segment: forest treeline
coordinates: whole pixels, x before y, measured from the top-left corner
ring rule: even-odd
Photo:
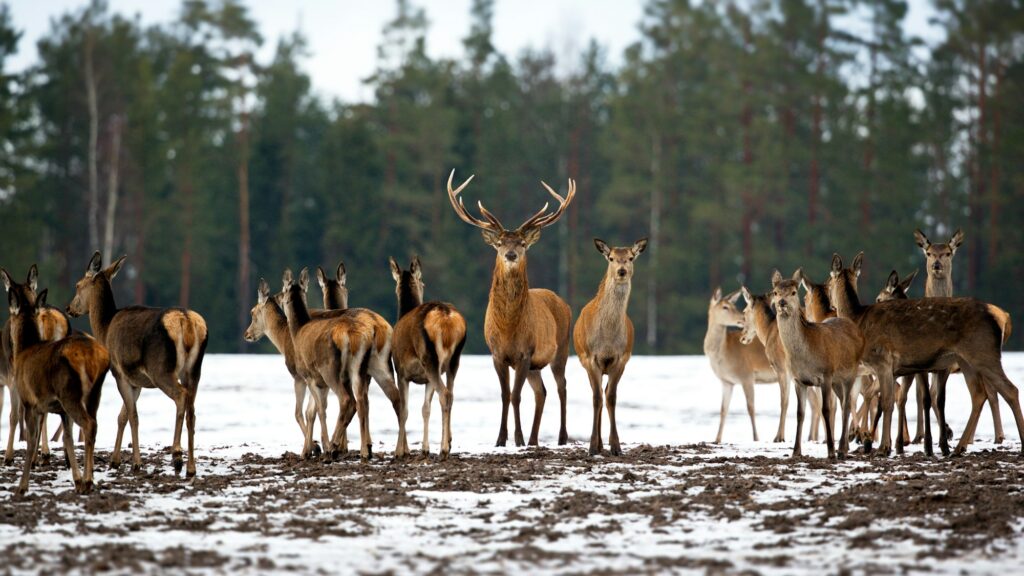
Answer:
[[[773,267],[789,274],[798,266],[823,280],[832,253],[867,252],[861,293],[872,300],[891,270],[923,269],[912,295],[923,295],[924,260],[911,235],[918,226],[937,242],[962,226],[967,236],[954,264],[955,290],[997,303],[1019,317],[1024,308],[1024,4],[1010,0],[934,0],[941,40],[926,44],[906,33],[907,2],[896,0],[648,0],[634,42],[612,67],[606,49],[591,41],[567,63],[543,48],[503,55],[492,45],[494,0],[473,0],[470,29],[462,31],[464,55],[457,60],[430,58],[425,44],[430,14],[412,0],[398,0],[396,16],[383,30],[371,103],[349,103],[318,96],[303,63],[309,52],[300,30],[279,40],[264,38],[241,0],[185,0],[175,21],[148,26],[97,1],[55,18],[38,45],[39,60],[27,70],[11,73],[9,58],[26,47],[6,5],[0,11],[0,264],[20,276],[35,261],[53,303],[66,303],[93,250],[130,256],[116,286],[119,303],[191,306],[209,321],[211,352],[266,350],[241,341],[260,276],[278,287],[284,267],[347,265],[351,305],[373,308],[393,320],[397,304],[386,258],[422,257],[427,297],[454,301],[470,322],[469,352],[483,352],[482,327],[494,254],[475,230],[456,219],[443,190],[450,170],[477,177],[464,193],[469,205],[480,199],[508,225],[516,225],[548,200],[540,179],[564,190],[569,176],[578,180],[579,193],[565,217],[531,249],[530,282],[559,291],[577,312],[593,294],[606,265],[591,243],[594,235],[620,246],[649,235],[650,247],[637,264],[630,314],[636,324],[638,353],[698,353],[714,286],[766,290]],[[277,43],[270,59],[255,57],[264,42]],[[1024,345],[1019,331],[1010,346]]]

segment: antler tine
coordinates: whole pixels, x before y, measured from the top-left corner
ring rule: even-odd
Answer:
[[[452,189],[452,183],[454,175],[454,168],[450,174],[447,183],[447,191],[449,199],[456,213],[464,222],[483,229],[493,229],[494,223],[481,220],[469,214],[464,205],[462,198],[456,198],[461,191],[473,180],[474,176],[473,174],[455,190]]]
[[[478,200],[478,207],[482,215],[494,226],[504,231],[504,227],[496,217],[483,206],[482,202]]]
[[[576,190],[576,185],[574,180],[570,178],[568,181],[568,193],[564,199],[543,181],[541,183],[550,194],[559,201],[559,207],[553,212],[545,216],[542,216],[531,222],[532,225],[539,227],[547,226],[557,221],[561,216],[574,198]]]
[[[524,222],[519,228],[519,230],[524,230],[536,224],[536,223],[547,211],[549,203],[545,203],[543,207],[536,213]]]

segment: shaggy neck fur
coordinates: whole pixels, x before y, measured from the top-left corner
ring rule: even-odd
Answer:
[[[615,281],[613,274],[609,271],[600,285],[595,299],[598,303],[596,321],[599,330],[617,330],[623,328],[623,320],[626,315],[631,288],[631,281],[619,283]]]
[[[38,344],[42,341],[39,332],[38,327],[33,317],[35,314],[35,307],[23,306],[19,314],[11,317],[11,342],[12,354],[15,361],[17,360],[20,352],[34,345]]]
[[[529,286],[526,270],[527,266],[527,261],[525,253],[522,260],[517,266],[510,269],[504,266],[501,254],[496,258],[491,287],[489,305],[493,310],[492,319],[497,322],[502,329],[511,329],[519,325],[527,313]]]
[[[925,289],[925,297],[953,297],[953,286],[951,276],[947,274],[944,278],[935,278],[932,274],[928,274]]]
[[[858,294],[847,277],[847,272],[844,270],[836,280],[838,284],[834,300],[832,304],[840,316],[848,318],[858,318],[863,314],[865,307],[861,305]]]

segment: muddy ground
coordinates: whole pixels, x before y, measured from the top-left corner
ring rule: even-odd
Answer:
[[[17,500],[11,495],[21,467],[0,467],[0,571],[153,571],[182,568],[218,572],[245,570],[350,570],[363,573],[460,573],[520,570],[577,573],[630,573],[688,569],[717,573],[868,571],[874,573],[974,570],[1019,563],[1024,522],[1024,459],[1012,449],[975,451],[958,458],[856,456],[839,464],[812,457],[795,461],[778,456],[734,456],[708,444],[677,446],[632,445],[622,457],[589,457],[584,447],[523,449],[475,455],[454,454],[446,461],[417,455],[398,463],[387,453],[364,465],[354,456],[331,462],[301,460],[293,454],[274,455],[208,456],[200,461],[198,477],[188,481],[173,474],[167,452],[144,452],[144,473],[100,473],[98,489],[90,496],[75,495],[58,449],[51,462],[34,472],[29,495]],[[97,469],[105,471],[110,452],[98,452]]]

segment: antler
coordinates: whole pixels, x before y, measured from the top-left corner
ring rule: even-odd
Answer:
[[[548,206],[547,202],[543,208],[531,217],[519,227],[520,231],[533,227],[541,228],[552,224],[558,220],[572,201],[575,195],[576,189],[576,185],[574,180],[570,178],[568,181],[568,192],[565,198],[556,193],[549,185],[542,181],[541,183],[550,194],[558,201],[559,205],[557,209],[550,214],[546,214]]]
[[[447,191],[449,199],[456,213],[464,222],[483,229],[500,231],[505,229],[496,217],[484,208],[481,202],[478,202],[478,207],[485,220],[481,220],[469,214],[463,203],[462,198],[456,198],[461,191],[471,182],[475,175],[472,175],[456,189],[452,190],[452,183],[454,175],[454,168],[450,174],[447,183]]]

